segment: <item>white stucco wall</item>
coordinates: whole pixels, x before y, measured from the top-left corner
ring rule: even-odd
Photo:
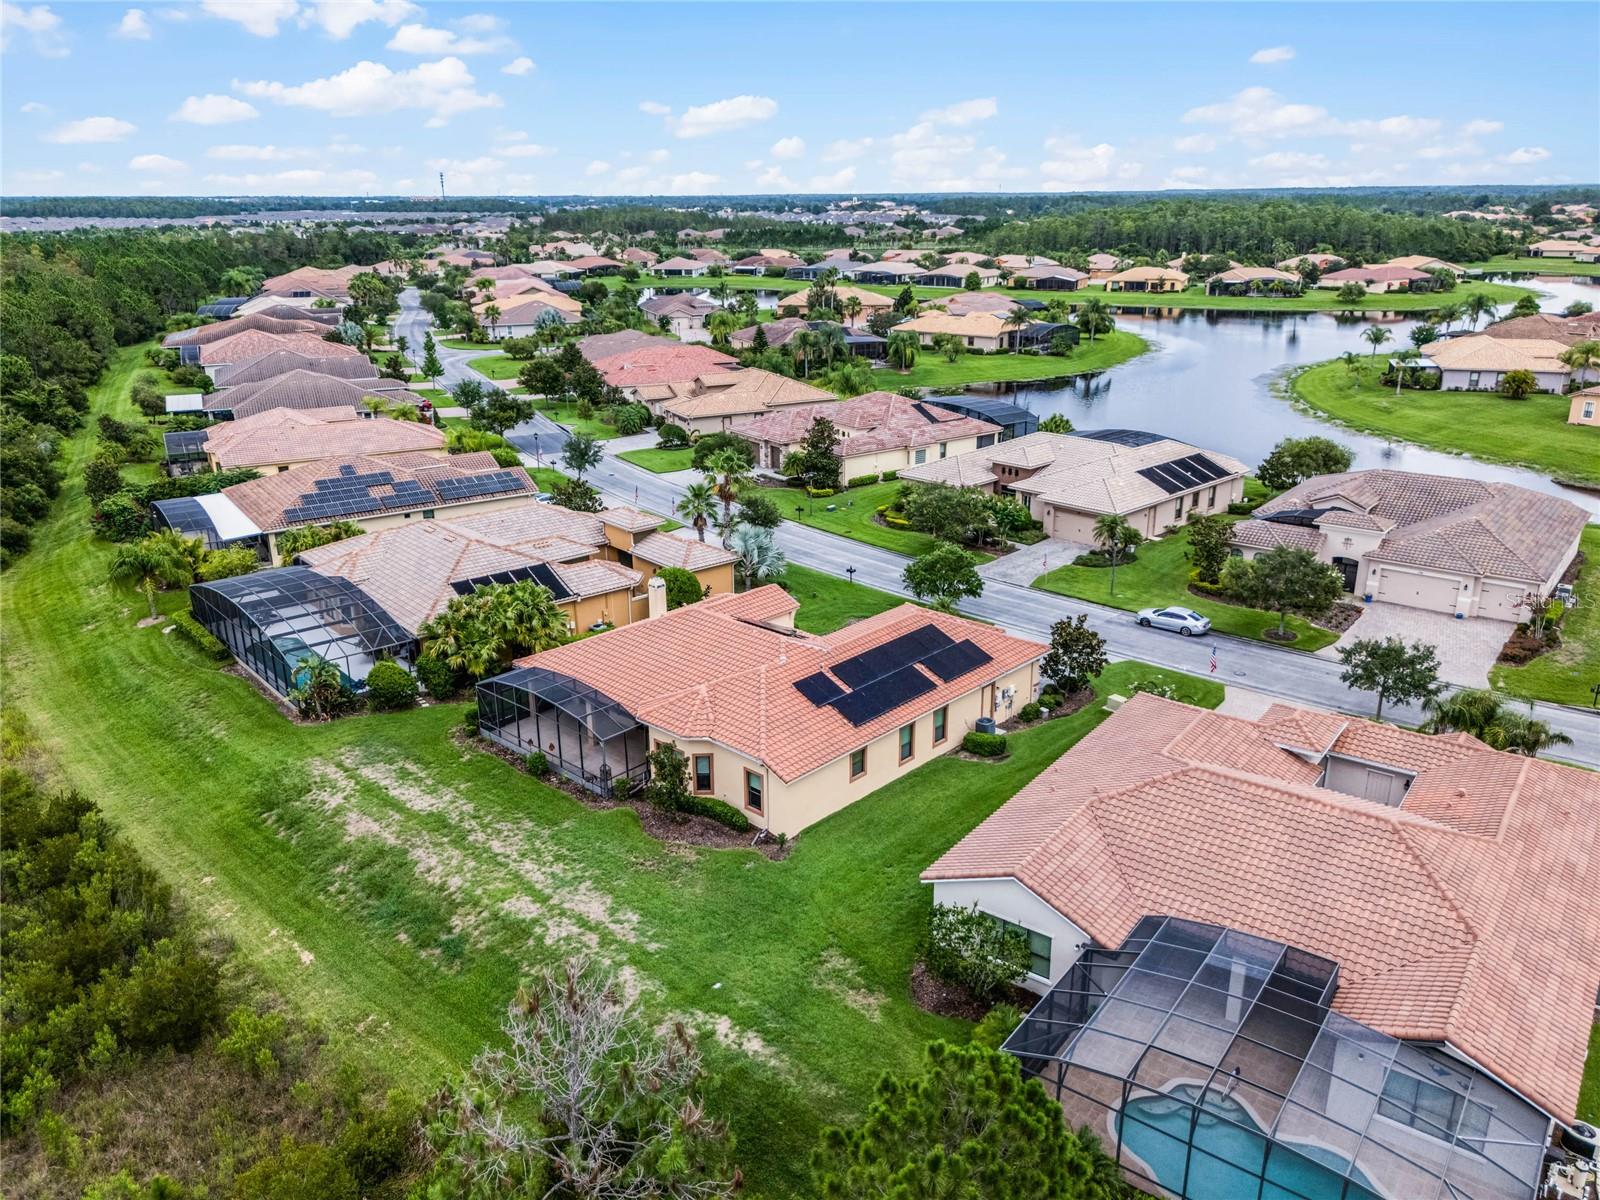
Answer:
[[[943,880],[933,882],[934,903],[968,908],[975,904],[984,913],[1049,937],[1051,942],[1049,979],[1029,975],[1023,985],[1041,995],[1073,965],[1093,941],[1086,933],[1018,881],[1009,878],[978,880]]]

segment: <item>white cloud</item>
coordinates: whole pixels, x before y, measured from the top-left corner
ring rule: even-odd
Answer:
[[[500,52],[512,47],[510,41],[502,35],[480,36],[460,34],[454,30],[427,26],[417,23],[409,23],[401,26],[387,44],[387,49],[422,56],[453,54],[480,54]]]
[[[697,138],[735,130],[770,119],[778,112],[778,103],[771,98],[746,94],[688,108],[677,119],[669,119],[674,133],[680,138]]]
[[[145,11],[138,8],[130,8],[124,14],[121,20],[112,32],[114,37],[131,40],[149,40],[152,36],[152,30]]]
[[[1321,106],[1287,103],[1272,89],[1257,86],[1243,89],[1226,101],[1194,107],[1183,114],[1182,122],[1222,125],[1235,136],[1282,136],[1313,131],[1326,125],[1329,119],[1328,111]]]
[[[555,153],[553,148],[539,144],[521,141],[499,147],[497,152],[512,157],[543,157]]]
[[[637,105],[639,111],[651,115],[667,115],[672,111],[669,106],[653,100],[644,100]]]
[[[1082,186],[1130,179],[1138,175],[1141,169],[1140,164],[1120,160],[1116,148],[1107,142],[1086,147],[1069,138],[1055,137],[1046,140],[1045,147],[1048,158],[1040,164],[1039,174],[1051,186]]]
[[[1249,62],[1256,64],[1272,64],[1290,61],[1296,57],[1296,50],[1291,46],[1281,45],[1257,50],[1250,57]]]
[[[635,183],[641,181],[648,173],[648,168],[641,166],[632,166],[618,170],[614,177],[616,183],[620,184]]]
[[[768,165],[756,179],[757,186],[774,188],[786,190],[792,190],[794,186],[793,182],[784,172],[781,166],[777,164]]]
[[[526,76],[535,70],[535,62],[527,56],[519,56],[501,68],[502,73],[513,76]]]
[[[291,148],[282,148],[275,145],[233,144],[222,144],[210,147],[205,151],[208,158],[229,161],[256,161],[260,162],[285,161],[300,158],[309,157],[313,152],[308,150]]]
[[[64,178],[64,172],[57,169],[47,169],[45,170],[24,170],[13,173],[12,178],[20,182],[26,183],[43,184],[53,182]]]
[[[247,191],[260,193],[289,192],[334,192],[355,191],[373,187],[380,181],[372,171],[356,169],[332,172],[316,168],[297,168],[272,173],[212,174],[204,177],[205,182],[232,191]]]
[[[673,192],[702,194],[707,192],[722,179],[718,175],[696,170],[674,175],[668,182],[668,190]]]
[[[604,160],[597,159],[590,162],[585,169],[585,175],[589,177],[594,177],[608,173],[611,169],[611,164]]]
[[[432,113],[425,126],[438,127],[464,112],[503,106],[499,96],[474,90],[475,79],[462,60],[453,56],[398,72],[384,65],[365,60],[337,74],[294,86],[274,81],[234,81],[235,88],[253,97],[269,99],[281,104],[318,110],[336,116],[369,116],[417,108]]]
[[[307,6],[302,12],[303,22],[318,26],[333,39],[343,40],[362,24],[376,22],[392,27],[408,17],[417,14],[420,10],[408,0],[308,0]]]
[[[1370,137],[1391,141],[1408,141],[1427,137],[1439,131],[1444,123],[1438,119],[1399,115],[1378,120],[1361,120],[1346,122],[1336,122],[1337,131],[1353,136]]]
[[[1329,159],[1324,154],[1293,151],[1277,151],[1250,158],[1249,164],[1260,169],[1278,172],[1316,170],[1325,170],[1331,166]]]
[[[444,171],[451,174],[481,174],[497,172],[503,169],[506,165],[503,160],[490,156],[479,156],[472,159],[446,158],[436,158],[428,160],[426,165],[433,171]]]
[[[0,49],[11,50],[13,34],[25,35],[32,50],[42,57],[54,58],[66,56],[70,53],[62,26],[62,19],[47,5],[22,6],[8,1],[0,4]]]
[[[1207,185],[1214,178],[1211,168],[1199,165],[1181,165],[1171,169],[1167,178],[1163,183],[1163,187],[1198,187]]]
[[[170,115],[168,119],[200,125],[218,125],[253,119],[260,115],[258,110],[249,103],[230,96],[217,94],[207,94],[203,96],[191,96],[185,99],[178,109]]]
[[[92,162],[87,161],[83,161],[77,164],[77,169],[80,173],[93,175],[103,173],[104,168]]]
[[[137,127],[128,121],[109,116],[95,116],[64,123],[43,136],[44,141],[60,144],[90,144],[122,141],[135,132]]]
[[[1505,127],[1502,121],[1480,118],[1469,121],[1462,126],[1462,133],[1469,137],[1486,136],[1500,131]]]
[[[19,109],[21,113],[30,115],[47,113],[50,111],[49,106],[37,101],[30,101],[22,104]]]
[[[823,160],[828,162],[843,161],[860,157],[875,143],[871,136],[854,139],[839,139],[832,142],[826,147],[822,155]]]
[[[1218,143],[1216,138],[1206,134],[1196,134],[1177,138],[1173,144],[1176,151],[1183,153],[1209,153],[1216,150]]]
[[[801,157],[805,151],[805,141],[799,136],[790,136],[778,140],[770,147],[770,152],[773,157],[779,159],[791,159]]]
[[[920,120],[928,123],[961,127],[994,117],[999,110],[995,97],[965,100],[942,108],[930,110],[922,114]]]
[[[857,172],[856,167],[848,165],[832,173],[815,175],[808,181],[811,191],[832,192],[847,190],[855,180]]]
[[[1522,165],[1542,161],[1550,157],[1550,151],[1543,147],[1520,147],[1501,157],[1503,162],[1513,165]]]
[[[259,37],[275,37],[281,24],[295,17],[299,11],[297,0],[201,0],[201,8],[208,15],[237,23],[248,32]]]
[[[654,164],[658,164],[666,162],[670,157],[670,151],[658,148],[650,151],[644,156],[647,162]]]
[[[152,153],[133,156],[128,163],[128,168],[135,171],[163,173],[177,172],[187,170],[187,164],[181,161],[164,155]]]

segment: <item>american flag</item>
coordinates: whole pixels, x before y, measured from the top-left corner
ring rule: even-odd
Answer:
[[[1215,645],[1210,649],[1209,673],[1214,674],[1217,672],[1217,655]]]

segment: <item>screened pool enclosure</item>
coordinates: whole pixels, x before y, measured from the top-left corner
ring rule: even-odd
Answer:
[[[192,585],[190,591],[192,615],[231,650],[237,659],[279,694],[285,695],[305,680],[301,662],[314,655],[338,667],[346,685],[360,691],[373,664],[385,657],[408,664],[414,655],[415,638],[359,587],[340,577],[326,576],[300,565]]]
[[[1061,1103],[1069,1125],[1090,1127],[1142,1191],[1198,1200],[1531,1200],[1550,1124],[1543,1113],[1464,1061],[1435,1048],[1400,1041],[1330,1010],[1338,984],[1338,964],[1292,947],[1221,927],[1149,915],[1117,950],[1090,949],[1059,981],[1010,1037],[1004,1048]]]
[[[484,681],[478,685],[479,733],[522,755],[542,750],[552,768],[597,793],[609,794],[619,777],[640,783],[648,776],[646,727],[616,701],[574,678],[545,669],[525,666]]]

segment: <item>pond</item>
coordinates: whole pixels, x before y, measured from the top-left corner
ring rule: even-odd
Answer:
[[[1396,314],[1352,316],[1324,313],[1277,314],[1260,312],[1120,309],[1117,326],[1149,339],[1153,352],[1108,371],[1059,380],[976,389],[990,392],[1003,389],[1038,414],[1063,413],[1080,429],[1122,427],[1157,431],[1203,447],[1213,447],[1254,466],[1285,436],[1330,435],[1355,450],[1357,468],[1386,467],[1507,482],[1564,496],[1600,517],[1600,496],[1561,486],[1540,473],[1451,455],[1337,427],[1292,407],[1272,389],[1285,367],[1333,359],[1346,351],[1371,352],[1361,333],[1370,323],[1382,323],[1394,336],[1378,353],[1409,346],[1408,334],[1417,319]],[[1588,299],[1600,309],[1600,281],[1577,278],[1525,280],[1541,293],[1542,308],[1556,313],[1575,300]]]

